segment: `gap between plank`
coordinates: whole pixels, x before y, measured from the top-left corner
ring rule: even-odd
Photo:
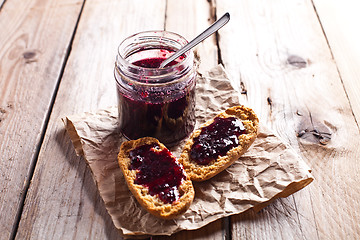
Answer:
[[[223,219],[224,233],[224,235],[223,239],[226,240],[232,240],[231,222],[231,218],[230,216]],[[209,10],[210,8],[210,15],[212,18],[212,19],[214,23],[217,19],[216,6],[216,0],[208,0],[209,6],[210,4]],[[223,64],[220,47],[219,40],[220,36],[218,31],[216,31],[215,36],[216,46],[217,50],[218,64],[224,65]]]
[[[324,36],[326,40],[328,47],[330,51],[331,56],[335,63],[338,74],[341,82],[347,99],[354,119],[359,132],[360,134],[360,127],[355,115],[350,99],[345,87],[343,79],[341,75],[341,73],[334,57],[334,55],[332,49],[325,31],[324,27],[322,23],[319,15],[313,0],[311,0],[311,1],[313,8],[318,20]]]
[[[218,65],[219,64],[223,65],[223,62],[221,52],[219,41],[220,36],[218,31],[216,31],[215,35],[215,39],[217,48]],[[211,13],[209,14],[212,16],[214,23],[217,19],[216,6],[216,0],[208,0],[208,1],[210,5],[210,9]]]
[[[223,239],[226,240],[232,240],[231,219],[231,217],[229,216],[223,219],[224,236]],[[216,0],[207,0],[210,6],[209,8],[210,10],[210,16],[214,23],[217,19],[216,6]],[[218,30],[215,34],[215,38],[217,51],[218,63],[219,64],[223,65],[223,61],[222,59],[220,46],[219,41],[220,36]]]
[[[223,219],[223,224],[225,231],[223,239],[226,240],[232,240],[231,222],[231,217],[230,216]]]
[[[165,3],[165,8],[164,19],[163,30],[165,31],[166,30],[167,14],[168,4],[168,0],[166,0]]]
[[[64,61],[61,67],[59,76],[55,86],[54,92],[51,98],[50,103],[49,109],[46,114],[43,126],[41,130],[41,134],[40,139],[36,147],[34,155],[30,164],[27,176],[25,180],[23,190],[21,191],[20,200],[18,207],[18,210],[15,217],[13,226],[9,240],[14,240],[16,236],[21,219],[24,207],[24,205],[27,195],[34,173],[41,147],[43,143],[48,125],[55,101],[64,72],[72,47],[73,42],[76,34],[79,23],[86,1],[84,0],[81,7],[69,44],[68,44],[66,53],[64,59]],[[3,4],[0,8],[1,11]]]

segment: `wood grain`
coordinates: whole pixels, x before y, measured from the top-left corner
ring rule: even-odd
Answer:
[[[116,98],[113,68],[118,45],[124,37],[139,31],[165,28],[181,34],[190,40],[212,22],[214,17],[230,11],[231,21],[215,35],[200,44],[196,51],[202,62],[199,69],[206,70],[221,60],[240,93],[241,102],[255,109],[262,122],[268,125],[300,154],[313,170],[315,181],[304,189],[286,198],[277,200],[258,213],[250,211],[243,214],[216,221],[198,230],[180,232],[170,237],[153,237],[153,239],[360,239],[360,186],[358,178],[360,170],[359,129],[359,63],[358,4],[354,1],[294,0],[194,1],[156,0],[120,1],[74,0],[57,1],[51,0],[0,0],[0,213],[0,238],[9,239],[18,226],[17,213],[21,212],[22,200],[27,192],[16,239],[124,239],[111,222],[84,158],[76,156],[73,147],[60,119],[64,116],[107,107],[116,104]],[[77,28],[77,17],[81,17]],[[75,39],[71,40],[75,29]]]
[[[166,23],[165,28],[166,30],[178,33],[183,36],[189,41],[190,41],[207,28],[214,22],[214,13],[213,11],[214,7],[212,3],[206,0],[194,1],[185,0],[185,1],[167,0],[167,4]],[[218,50],[216,42],[215,33],[194,48],[195,55],[200,59],[199,71],[203,72],[218,64]]]
[[[47,0],[31,0],[27,1],[9,0],[2,7],[0,13],[0,124],[0,180],[1,184],[0,191],[0,210],[1,214],[0,223],[0,238],[9,238],[18,220],[17,214],[22,204],[22,200],[26,191],[41,142],[42,135],[46,126],[47,117],[52,103],[52,99],[61,71],[81,7],[82,2],[77,0],[69,0],[62,2]]]
[[[228,228],[226,221],[226,219],[220,219],[216,221],[211,223],[204,227],[196,230],[188,231],[182,231],[174,234],[168,237],[167,236],[163,236],[157,237],[159,236],[153,236],[151,240],[165,240],[169,239],[174,240],[182,240],[186,239],[186,240],[190,239],[203,240],[222,240],[229,239],[227,233],[228,232],[224,230]]]
[[[79,24],[68,61],[59,88],[53,110],[46,133],[30,188],[28,194],[16,239],[121,239],[122,237],[115,228],[106,211],[84,159],[76,157],[72,144],[67,136],[60,118],[64,116],[107,107],[116,104],[115,83],[113,75],[114,60],[117,53],[117,47],[122,39],[138,31],[157,29],[162,29],[164,25],[165,7],[165,1],[161,0],[155,1],[103,1],[87,0]]]
[[[243,90],[243,102],[253,107],[260,117],[260,121],[267,124],[297,151],[312,168],[315,180],[309,187],[290,197],[277,201],[257,215],[232,217],[232,234],[234,239],[260,239],[270,237],[297,239],[343,239],[349,237],[359,238],[359,230],[360,212],[353,209],[359,209],[359,200],[360,190],[358,176],[360,164],[357,160],[359,139],[357,125],[335,63],[311,1],[260,1],[217,1],[217,12],[232,9],[232,22],[220,32],[220,46],[222,59],[226,68],[239,88]]]
[[[327,39],[341,76],[351,107],[359,125],[360,119],[360,98],[359,94],[360,90],[360,70],[358,66],[360,66],[360,32],[356,30],[360,21],[360,16],[358,12],[360,8],[360,2],[356,1],[342,1],[342,2],[331,0],[314,0],[313,2],[322,26],[325,32]]]

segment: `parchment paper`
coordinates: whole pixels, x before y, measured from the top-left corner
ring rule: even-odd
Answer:
[[[74,145],[76,153],[84,156],[91,169],[101,196],[116,228],[120,229],[124,235],[170,235],[181,230],[191,230],[200,228],[209,223],[223,217],[241,213],[251,208],[259,210],[272,200],[281,197],[286,197],[309,184],[313,179],[309,168],[295,152],[285,144],[267,128],[260,122],[260,133],[252,146],[244,156],[227,169],[215,177],[207,181],[199,183],[194,183],[195,191],[195,198],[191,206],[185,214],[174,220],[162,220],[153,216],[141,207],[128,189],[125,181],[117,162],[117,156],[120,145],[125,140],[118,131],[117,124],[117,108],[113,107],[93,113],[85,113],[80,115],[63,118],[63,122]],[[197,95],[196,116],[198,125],[213,117],[218,113],[232,106],[239,105],[238,92],[233,89],[223,67],[219,65],[198,78],[196,91]],[[175,156],[178,157],[185,140],[177,146],[171,149]]]

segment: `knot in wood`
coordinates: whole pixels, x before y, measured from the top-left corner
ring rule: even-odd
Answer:
[[[316,118],[310,114],[310,118],[308,118],[302,117],[302,119],[299,124],[297,133],[296,134],[297,137],[313,143],[318,143],[322,145],[325,145],[329,143],[332,137],[332,132],[330,128],[320,121],[316,120]]]
[[[23,53],[23,57],[26,59],[31,59],[35,57],[36,56],[36,52],[30,51],[25,52]]]
[[[299,68],[303,68],[307,67],[307,61],[299,56],[295,55],[290,55],[287,59],[287,63],[295,67]]]
[[[35,57],[37,56],[37,52],[35,51],[27,51],[22,54],[24,59],[25,59],[25,63],[30,63],[35,62],[38,60]]]

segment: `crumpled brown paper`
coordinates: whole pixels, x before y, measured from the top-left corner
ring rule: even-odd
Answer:
[[[117,124],[118,109],[114,107],[94,113],[85,113],[81,115],[62,118],[78,155],[83,155],[91,169],[101,196],[116,228],[120,229],[124,235],[170,235],[181,230],[191,230],[200,228],[209,223],[223,217],[241,213],[251,208],[259,210],[272,200],[279,197],[286,197],[306,186],[313,180],[309,168],[295,152],[284,143],[260,122],[260,132],[257,138],[247,153],[226,170],[208,181],[198,183],[194,183],[195,191],[195,198],[191,206],[185,214],[174,220],[164,220],[154,217],[141,207],[128,189],[125,181],[117,162],[117,156],[120,145],[125,140],[118,131]],[[197,105],[196,110],[197,126],[224,110],[235,105],[239,105],[238,94],[232,87],[223,67],[219,65],[208,72],[203,76],[199,76],[197,84]],[[171,149],[175,156],[179,156],[185,140],[177,146]]]

